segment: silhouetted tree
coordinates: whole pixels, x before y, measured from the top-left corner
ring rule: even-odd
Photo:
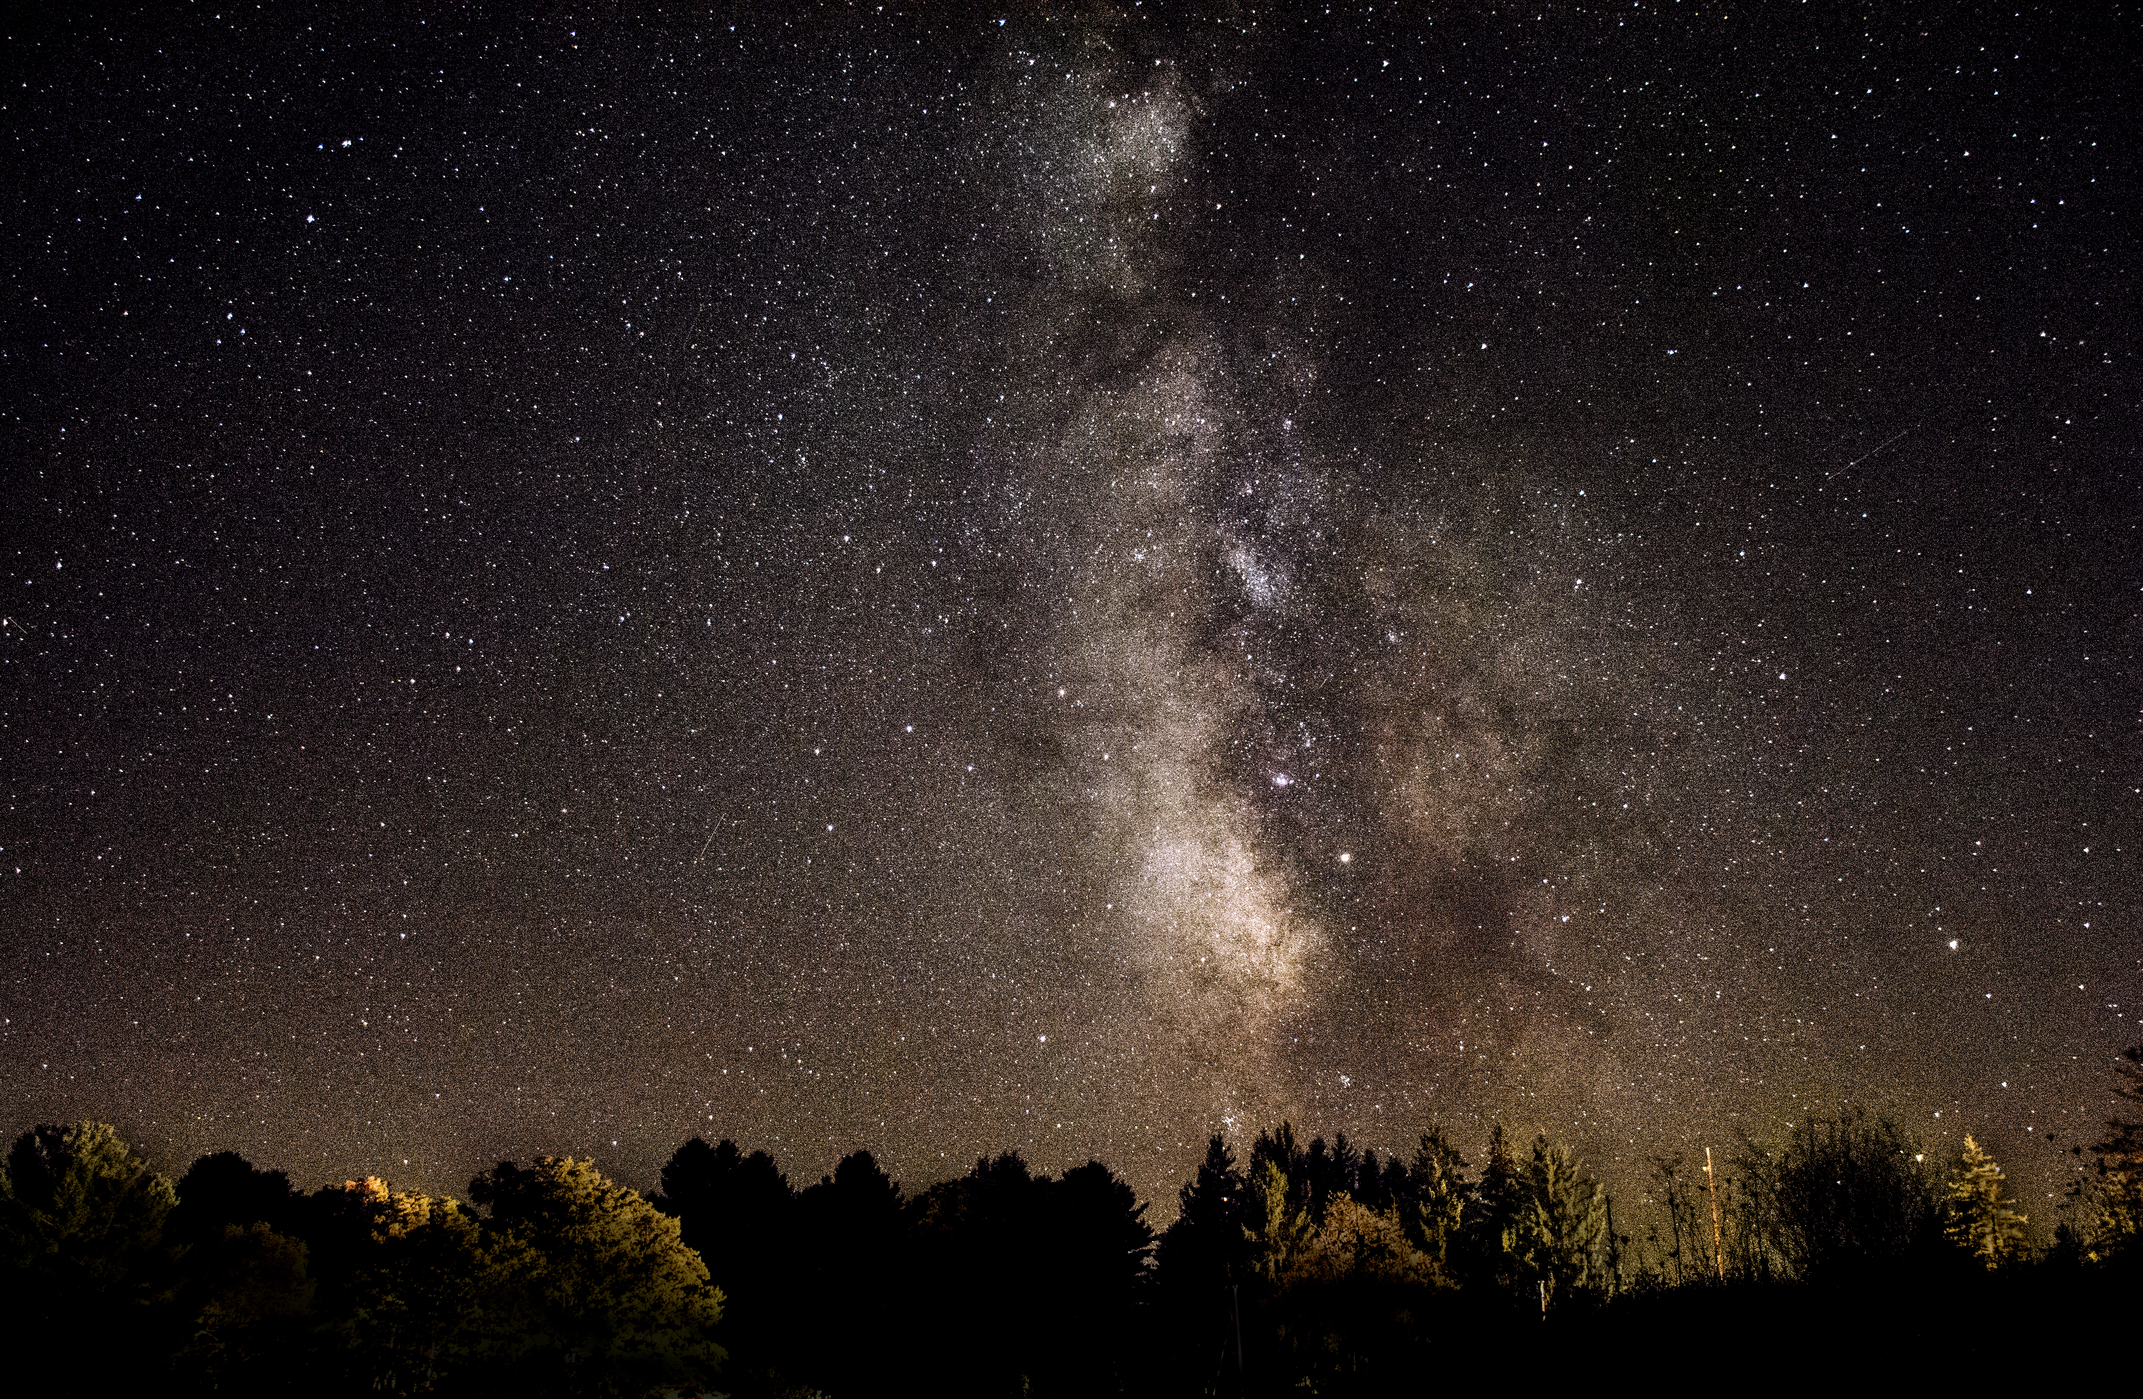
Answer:
[[[178,1377],[200,1390],[229,1393],[272,1392],[274,1377],[286,1377],[303,1364],[316,1286],[308,1275],[306,1244],[256,1221],[245,1224],[223,1224],[214,1236],[197,1237],[186,1247],[176,1301],[185,1332],[172,1359]]]
[[[1872,1273],[1927,1254],[1941,1244],[1941,1218],[1933,1173],[1922,1164],[1922,1155],[1890,1119],[1871,1119],[1857,1109],[1828,1119],[1809,1118],[1793,1128],[1784,1149],[1774,1155],[1746,1146],[1734,1166],[1747,1191],[1750,1224],[1788,1277],[1824,1281]]]
[[[1307,1153],[1297,1141],[1290,1122],[1283,1121],[1277,1129],[1260,1132],[1244,1168],[1245,1180],[1254,1180],[1261,1166],[1270,1161],[1278,1166],[1283,1176],[1305,1193],[1297,1203],[1307,1207]]]
[[[175,1372],[203,1390],[242,1391],[300,1363],[317,1288],[309,1267],[309,1248],[298,1234],[303,1198],[294,1192],[284,1172],[258,1170],[241,1155],[229,1151],[200,1156],[177,1184],[177,1204],[165,1224],[165,1238],[181,1250],[179,1284],[173,1295],[183,1337],[173,1358]]]
[[[892,1367],[899,1322],[892,1295],[907,1282],[901,1190],[867,1150],[844,1156],[832,1173],[799,1194],[793,1214],[796,1221],[794,1263],[787,1276],[788,1291],[776,1301],[783,1312],[777,1364],[783,1373],[836,1393],[863,1392]]]
[[[1382,1164],[1373,1148],[1363,1151],[1353,1179],[1346,1192],[1357,1202],[1374,1212],[1381,1213],[1392,1205],[1392,1201],[1384,1179]]]
[[[1143,1217],[1147,1209],[1129,1185],[1098,1160],[1068,1170],[1042,1190],[1045,1219],[1041,1244],[1039,1301],[1050,1311],[1048,1351],[1060,1357],[1038,1389],[1044,1393],[1089,1395],[1118,1391],[1128,1377],[1119,1368],[1123,1342],[1133,1329],[1135,1310],[1142,1297],[1155,1236]]]
[[[1050,1264],[1035,1247],[1042,1229],[1041,1185],[1017,1151],[977,1160],[966,1176],[934,1185],[910,1202],[910,1239],[917,1271],[911,1368],[918,1378],[951,1391],[1023,1392],[1062,1358],[1045,1345],[1048,1328],[1036,1290]]]
[[[2071,1206],[2081,1205],[2080,1219],[2062,1227],[2061,1249],[2094,1264],[2143,1268],[2143,1118],[2117,1117],[2107,1120],[2107,1134],[2090,1148],[2095,1160],[2094,1177],[2071,1193]],[[2115,1065],[2117,1098],[2143,1107],[2143,1044],[2122,1051]]]
[[[1206,1154],[1192,1180],[1179,1189],[1179,1215],[1162,1236],[1156,1250],[1157,1274],[1164,1288],[1208,1292],[1213,1288],[1241,1282],[1246,1276],[1251,1254],[1244,1230],[1250,1219],[1247,1185],[1223,1136],[1216,1134],[1209,1141]]]
[[[1666,1212],[1669,1230],[1664,1249],[1664,1273],[1677,1287],[1716,1278],[1707,1202],[1702,1185],[1694,1181],[1681,1153],[1670,1156],[1659,1155],[1649,1158],[1654,1195]],[[1744,1143],[1743,1157],[1761,1160],[1761,1151]],[[1769,1226],[1764,1225],[1758,1231],[1768,1248]]]
[[[285,1233],[291,1232],[299,1198],[284,1171],[257,1169],[239,1153],[227,1151],[199,1156],[176,1185],[177,1203],[167,1226],[174,1239],[185,1242],[221,1236],[225,1226],[246,1226],[260,1222]]]
[[[1209,1139],[1205,1156],[1191,1180],[1179,1188],[1179,1215],[1162,1235],[1155,1249],[1158,1302],[1163,1311],[1160,1329],[1185,1343],[1175,1389],[1204,1389],[1235,1375],[1240,1297],[1235,1290],[1254,1277],[1254,1246],[1247,1229],[1251,1219],[1251,1193],[1224,1137],[1217,1133]]]
[[[1464,1284],[1509,1291],[1528,1279],[1519,1256],[1528,1204],[1526,1184],[1519,1162],[1512,1153],[1501,1123],[1494,1125],[1479,1181],[1475,1184],[1460,1235],[1463,1246],[1458,1272]]]
[[[1352,1194],[1359,1181],[1361,1159],[1347,1141],[1344,1132],[1339,1132],[1329,1148],[1322,1137],[1313,1139],[1299,1166],[1300,1184],[1313,1220],[1321,1222],[1325,1209],[1335,1197]]]
[[[1126,1382],[1117,1345],[1130,1331],[1153,1237],[1131,1188],[1097,1161],[1067,1171],[1060,1180],[1033,1173],[1017,1151],[977,1160],[966,1176],[932,1186],[909,1204],[912,1273],[904,1279],[913,1339],[898,1386],[964,1393],[1079,1395],[1112,1391]]]
[[[684,1241],[702,1255],[716,1284],[735,1294],[751,1291],[750,1282],[786,1244],[794,1195],[771,1155],[760,1149],[746,1155],[727,1138],[712,1147],[696,1136],[680,1147],[663,1169],[655,1206],[681,1220]]]

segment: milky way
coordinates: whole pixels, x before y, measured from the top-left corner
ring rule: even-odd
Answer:
[[[1100,1155],[1162,1207],[1210,1134],[1294,1123],[1401,1152],[1434,1120],[1472,1149],[1494,1121],[1564,1137],[1628,1190],[1647,1156],[1776,1135],[1795,1115],[1866,1105],[1948,1151],[1971,1130],[2043,1197],[2110,1107],[2109,1055],[2138,1031],[2134,164],[2118,46],[2025,17],[1845,27],[1660,14],[1171,19],[1145,8],[1060,21],[847,16],[711,22],[317,25],[174,18],[157,31],[55,17],[7,60],[24,108],[7,199],[9,427],[5,1063],[10,1122],[107,1116],[167,1166],[228,1146],[311,1183],[373,1172],[445,1192],[499,1156],[584,1152],[640,1185],[692,1133],[768,1147],[800,1181],[867,1145],[916,1187],[1010,1147],[1052,1171]]]

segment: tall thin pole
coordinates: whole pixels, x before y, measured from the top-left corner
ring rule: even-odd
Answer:
[[[1713,1166],[1712,1149],[1706,1146],[1706,1159],[1707,1187],[1711,1198],[1711,1212],[1714,1229],[1715,1261],[1717,1277],[1723,1283],[1723,1247],[1721,1235],[1720,1214]]]
[[[1238,1368],[1238,1394],[1243,1393],[1245,1388],[1242,1334],[1240,1319],[1239,1294],[1239,1285],[1231,1285],[1231,1305],[1236,1333]]]

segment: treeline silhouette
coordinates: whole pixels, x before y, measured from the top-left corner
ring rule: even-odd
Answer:
[[[1741,1363],[1759,1345],[1884,1345],[1918,1373],[1957,1348],[1964,1324],[2122,1335],[2143,1287],[2143,1121],[2115,1120],[2046,1248],[2033,1249],[1995,1161],[1969,1137],[1961,1156],[1937,1163],[1893,1122],[1849,1112],[1806,1120],[1770,1149],[1746,1139],[1708,1164],[1662,1155],[1636,1208],[1618,1207],[1567,1148],[1543,1136],[1518,1144],[1495,1127],[1477,1164],[1432,1126],[1405,1160],[1355,1149],[1342,1134],[1301,1143],[1288,1123],[1258,1135],[1242,1158],[1218,1135],[1179,1194],[1177,1219],[1157,1236],[1130,1187],[1099,1161],[1048,1176],[1011,1151],[910,1195],[864,1150],[799,1190],[768,1153],[693,1138],[675,1152],[651,1197],[606,1179],[589,1160],[506,1161],[472,1180],[467,1204],[358,1180],[306,1193],[229,1151],[199,1158],[176,1183],[154,1173],[106,1125],[40,1126],[16,1140],[0,1173],[0,1261],[17,1352],[90,1367],[100,1385],[198,1393],[867,1395],[1334,1394],[1422,1388],[1495,1363],[1594,1374],[1607,1356],[1672,1355],[1679,1362]],[[2123,1056],[2121,1096],[2143,1104],[2143,1047]]]

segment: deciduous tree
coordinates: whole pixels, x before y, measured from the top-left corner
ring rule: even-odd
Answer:
[[[17,1138],[0,1173],[0,1309],[24,1336],[36,1336],[52,1352],[95,1344],[109,1377],[128,1382],[130,1366],[146,1362],[142,1347],[162,1347],[166,1340],[150,1309],[168,1288],[163,1227],[177,1200],[170,1181],[150,1170],[106,1123],[85,1122],[75,1126],[41,1125]]]
[[[480,1241],[482,1351],[489,1362],[527,1384],[582,1393],[642,1393],[654,1385],[704,1382],[725,1356],[710,1334],[721,1317],[723,1300],[700,1257],[683,1242],[678,1222],[635,1192],[603,1177],[591,1160],[544,1157],[525,1169],[508,1161],[471,1181],[471,1199],[489,1210]]]
[[[75,1126],[41,1125],[17,1138],[0,1173],[0,1262],[30,1315],[147,1301],[162,1247],[164,1226],[177,1201],[171,1182],[149,1169],[107,1123],[85,1122]]]

